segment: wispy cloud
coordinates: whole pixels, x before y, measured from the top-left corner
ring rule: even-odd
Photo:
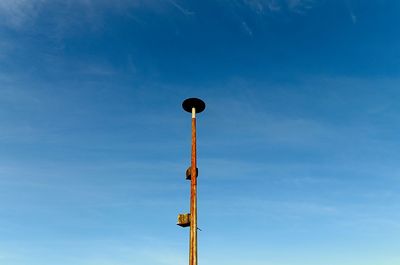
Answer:
[[[253,36],[253,32],[252,30],[244,20],[242,23],[242,28],[244,32],[250,36]]]
[[[301,14],[305,14],[308,10],[312,9],[315,4],[315,0],[287,0],[287,4],[289,9],[290,10],[297,13]]]
[[[245,5],[249,7],[254,11],[259,14],[264,14],[268,12],[275,12],[288,11],[302,14],[306,12],[310,9],[316,4],[316,0],[243,0]]]
[[[33,19],[36,17],[39,10],[42,4],[44,4],[46,0],[38,0],[34,1],[26,0],[5,0],[0,2],[0,16],[5,24],[12,27],[17,28],[21,27],[25,23],[29,20]]]
[[[351,0],[345,0],[345,3],[349,13],[351,19],[354,25],[355,24],[357,23],[357,17],[354,12],[353,9],[352,5],[350,1]]]
[[[281,10],[281,5],[279,0],[244,0],[244,4],[251,8],[254,11],[259,14],[264,14],[264,13],[269,11],[276,12]]]
[[[182,6],[183,5],[178,4],[178,2],[173,0],[169,0],[169,1],[171,4],[172,5],[183,14],[187,16],[194,15],[195,13],[191,11],[190,11]]]
[[[159,14],[163,13],[167,13],[174,9],[186,16],[191,16],[195,14],[195,11],[189,9],[179,1],[175,0],[162,1],[160,0],[136,0],[132,1],[124,0],[111,1],[99,0],[74,0],[60,1],[38,0],[31,1],[29,0],[4,0],[0,2],[0,19],[1,17],[4,25],[17,29],[24,26],[31,25],[38,17],[41,11],[47,8],[54,8],[58,10],[63,10],[74,9],[79,11],[85,13],[84,20],[92,19],[96,20],[104,12],[116,11],[125,13],[134,11],[136,9],[145,9],[153,11]],[[258,14],[264,14],[268,12],[275,12],[288,11],[298,13],[305,13],[315,5],[318,0],[241,0],[241,6],[246,6]],[[61,19],[68,19],[61,14],[57,14],[60,24],[71,24],[69,22],[77,23],[76,18],[67,23],[63,23]]]
[[[174,9],[186,16],[194,15],[194,12],[189,10],[176,0],[160,1],[162,0],[135,0],[131,1],[125,0],[108,1],[104,0],[68,0],[64,1],[36,0],[5,0],[0,2],[0,16],[3,26],[7,26],[16,29],[20,29],[26,26],[32,26],[39,17],[40,12],[45,10],[53,12],[57,12],[56,26],[62,28],[67,26],[74,25],[81,23],[93,22],[98,23],[102,15],[106,12],[118,12],[132,17],[131,13],[137,10],[149,10],[159,14],[167,13]],[[80,16],[79,19],[74,16],[64,16],[62,10],[71,10],[70,14],[78,13],[84,13],[84,16]]]

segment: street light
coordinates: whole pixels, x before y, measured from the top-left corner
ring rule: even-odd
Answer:
[[[197,252],[197,186],[197,181],[198,171],[196,159],[196,114],[204,111],[205,107],[205,103],[201,99],[195,98],[189,98],[183,101],[182,106],[185,111],[192,113],[192,136],[191,159],[191,166],[187,169],[186,174],[186,179],[190,180],[191,182],[190,210],[190,214],[178,214],[178,225],[184,227],[190,226],[190,235],[189,258],[189,265],[198,265]]]

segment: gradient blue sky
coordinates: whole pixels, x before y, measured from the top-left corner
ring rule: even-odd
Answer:
[[[59,0],[0,0],[0,265],[187,265],[188,231],[175,225],[177,213],[189,211],[189,187],[184,178],[190,155],[190,116],[181,109],[182,99],[194,96],[203,98],[208,105],[198,120],[199,192],[199,265],[400,265],[400,137],[400,2],[395,0],[211,0],[200,1],[178,0]]]

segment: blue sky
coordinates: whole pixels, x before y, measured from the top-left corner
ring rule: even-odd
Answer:
[[[184,175],[190,156],[190,116],[181,109],[182,99],[199,96],[207,102],[207,110],[198,117],[199,215],[199,264],[262,265],[400,265],[400,168],[399,164],[400,96],[400,2],[387,0],[366,1],[346,0],[229,0],[198,1],[164,0],[131,1],[79,0],[1,0],[0,5],[0,265],[128,265],[187,265],[188,232],[175,225],[177,214],[189,210],[189,187]]]

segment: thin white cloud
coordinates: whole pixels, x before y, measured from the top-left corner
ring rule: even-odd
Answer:
[[[12,27],[17,28],[21,27],[26,21],[35,17],[36,17],[38,11],[40,7],[46,0],[2,0],[0,3],[0,16],[5,24]]]
[[[242,28],[246,34],[250,36],[250,37],[253,36],[253,32],[246,22],[244,20],[242,23]]]
[[[308,10],[312,9],[315,3],[315,1],[313,0],[287,0],[287,5],[289,10],[296,13],[301,14],[305,14]]]
[[[144,9],[152,11],[158,14],[167,13],[174,9],[186,16],[190,16],[195,13],[183,6],[179,1],[173,0],[164,1],[160,0],[117,0],[113,1],[101,0],[71,0],[61,1],[39,0],[1,0],[0,5],[0,26],[5,26],[16,29],[19,29],[25,26],[33,25],[42,10],[53,6],[55,10],[50,10],[56,12],[63,10],[68,10],[73,9],[86,14],[77,21],[76,12],[70,12],[72,15],[67,16],[57,15],[57,20],[55,24],[60,27],[71,24],[86,22],[97,22],[104,12],[116,11],[126,15],[132,16],[131,11],[137,9]]]
[[[169,1],[171,4],[172,5],[183,14],[187,16],[194,15],[194,12],[188,10],[179,4],[175,1],[173,0],[169,0]]]
[[[249,7],[255,12],[259,14],[263,14],[267,12],[282,12],[283,10],[287,10],[291,12],[303,14],[314,6],[317,0],[243,0],[244,4]]]
[[[357,23],[357,17],[354,12],[350,1],[349,0],[345,0],[345,3],[349,13],[352,23],[355,24]]]

